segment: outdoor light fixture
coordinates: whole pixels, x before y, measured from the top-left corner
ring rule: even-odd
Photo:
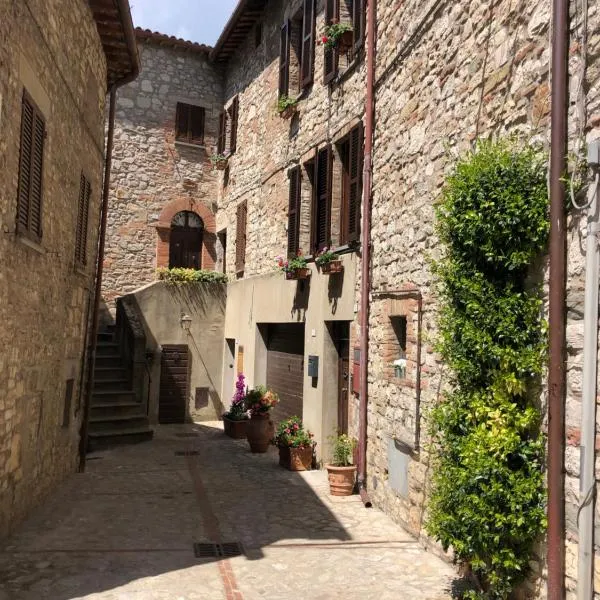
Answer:
[[[180,319],[180,323],[182,328],[186,333],[190,331],[192,320],[191,316],[183,312]]]

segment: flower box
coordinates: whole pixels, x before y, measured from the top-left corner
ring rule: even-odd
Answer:
[[[322,265],[321,270],[323,274],[327,274],[338,273],[343,272],[344,268],[341,260],[334,260],[329,262]]]
[[[234,439],[245,439],[248,419],[239,420],[235,420],[231,419],[224,415],[223,414],[224,433],[228,436]]]
[[[301,268],[299,269],[289,270],[285,272],[286,280],[303,280],[307,279],[310,275],[310,268]]]

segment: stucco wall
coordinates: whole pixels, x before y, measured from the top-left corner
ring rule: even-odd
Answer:
[[[103,166],[106,65],[97,29],[87,2],[60,0],[50,3],[39,0],[3,0],[0,23],[0,191],[0,413],[0,536],[6,533],[63,478],[75,469],[77,459],[81,370],[86,314],[92,286]],[[45,116],[46,126],[43,173],[42,240],[39,245],[26,244],[15,232],[22,97],[24,86]],[[81,170],[91,182],[91,192],[87,243],[88,265],[82,270],[74,267],[76,226]],[[62,427],[66,379],[75,379],[69,424]]]

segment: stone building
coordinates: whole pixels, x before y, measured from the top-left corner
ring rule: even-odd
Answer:
[[[221,82],[221,102],[215,102],[212,123],[218,139],[210,152],[227,155],[227,165],[222,174],[206,175],[207,187],[187,185],[185,170],[175,178],[173,194],[198,192],[198,202],[211,209],[217,241],[213,265],[229,275],[225,314],[221,396],[225,404],[231,395],[236,371],[244,371],[250,384],[267,383],[279,392],[283,401],[274,418],[299,413],[316,436],[319,458],[328,457],[328,436],[337,428],[357,435],[360,293],[361,158],[365,115],[365,3],[358,0],[281,1],[241,0],[213,50],[198,51],[202,65]],[[372,179],[372,249],[369,324],[367,485],[372,500],[416,535],[422,537],[429,464],[425,413],[438,399],[446,377],[430,341],[435,337],[436,302],[429,259],[437,253],[433,210],[446,174],[458,156],[477,139],[517,133],[548,145],[551,0],[431,2],[380,0],[377,4],[377,49]],[[575,212],[569,216],[568,347],[566,489],[568,598],[572,598],[576,578],[579,427],[581,390],[584,217]],[[600,136],[600,67],[594,59],[600,47],[598,6],[590,6],[586,15],[572,5],[571,43],[570,149]],[[301,251],[310,257],[325,247],[335,247],[342,257],[344,272],[328,276],[309,261],[310,279],[290,282],[275,270],[276,258]],[[353,22],[355,34],[346,52],[330,51],[320,42],[327,19]],[[122,194],[123,208],[112,223],[129,221],[130,181],[147,188],[143,166],[127,167],[122,159]],[[158,264],[159,232],[148,243],[115,252],[147,257],[138,270],[150,276]],[[162,76],[161,70],[142,78],[138,109],[161,105],[154,80]],[[160,215],[162,204],[146,214],[135,201],[130,206],[146,236],[151,222],[168,224]],[[174,89],[162,138],[173,145],[175,104],[179,90]],[[279,116],[276,103],[282,95],[298,98],[290,120]],[[175,171],[173,153],[164,152],[163,173]],[[137,34],[173,45],[190,45],[153,34]],[[181,69],[194,69],[191,56],[179,59]],[[195,94],[206,94],[204,82],[195,81]],[[578,42],[587,19],[587,46]],[[139,97],[125,97],[132,112]],[[406,366],[395,370],[398,359]],[[153,42],[140,39],[143,48]]]
[[[39,0],[9,0],[2,3],[0,23],[0,273],[0,505],[0,536],[5,534],[77,465],[88,315],[93,290],[104,162],[104,109],[107,88],[135,75],[137,67],[136,46],[126,43],[134,35],[128,3],[120,0],[60,1],[50,3]]]

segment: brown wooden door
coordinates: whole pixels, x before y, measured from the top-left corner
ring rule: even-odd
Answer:
[[[201,269],[201,263],[202,231],[194,229],[174,229],[171,231],[169,252],[169,265],[171,269],[177,267],[182,268]]]
[[[276,426],[281,421],[292,416],[298,416],[302,419],[303,407],[304,353],[304,324],[271,324],[268,329],[267,360],[267,372],[266,385],[279,395],[280,402],[272,412],[272,418]]]
[[[348,407],[349,403],[350,363],[349,322],[335,322],[333,328],[334,336],[338,353],[338,430],[342,433],[348,433],[349,417]]]
[[[188,345],[164,345],[162,349],[161,372],[159,400],[159,423],[163,424],[176,423],[185,423],[187,414],[187,401],[189,393],[189,373],[190,359]]]

